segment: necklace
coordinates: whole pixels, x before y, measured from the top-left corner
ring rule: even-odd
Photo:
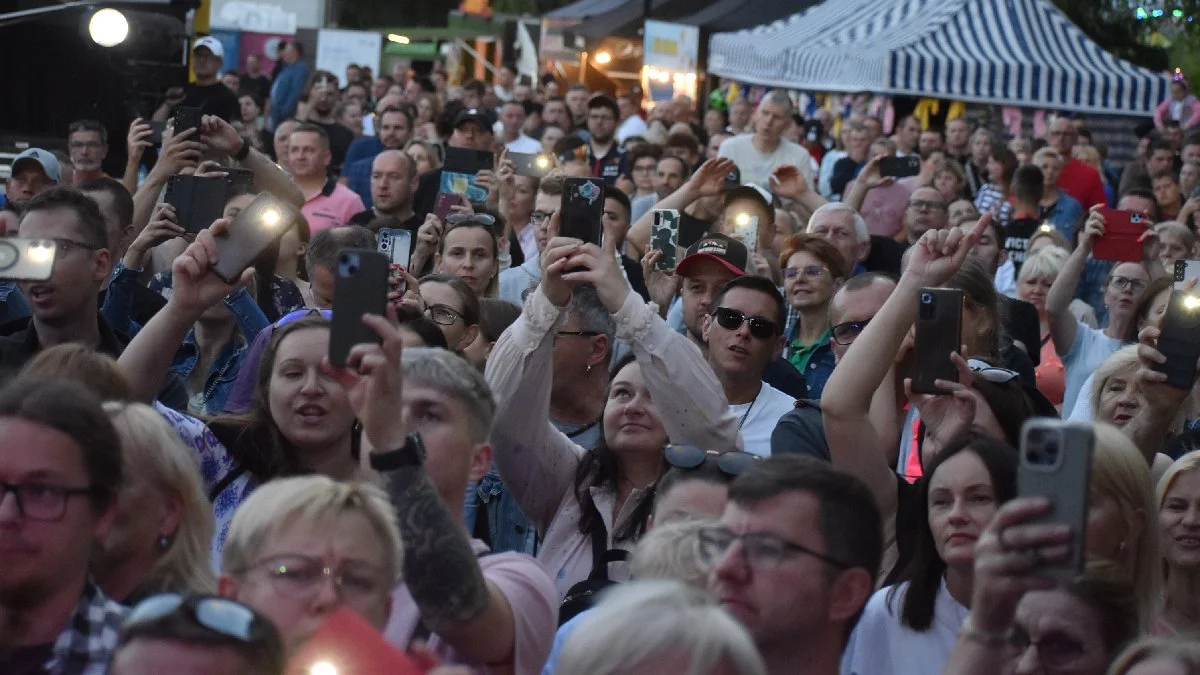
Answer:
[[[751,402],[747,409],[739,421],[738,428],[739,432],[741,430],[752,409],[756,402],[758,397],[761,393],[761,386],[759,391]]]

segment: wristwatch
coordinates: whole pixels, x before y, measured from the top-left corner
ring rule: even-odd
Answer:
[[[397,449],[381,453],[372,453],[370,457],[370,464],[373,469],[380,472],[391,471],[407,467],[417,467],[423,465],[426,456],[426,452],[420,434],[415,431],[407,435],[404,445]]]
[[[233,157],[233,159],[240,162],[244,160],[248,155],[251,149],[251,145],[248,139],[244,137],[241,137],[242,145],[240,149]]]

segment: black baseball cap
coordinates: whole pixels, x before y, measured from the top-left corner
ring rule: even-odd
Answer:
[[[467,122],[473,122],[483,131],[491,131],[492,123],[490,119],[485,112],[477,108],[465,108],[456,115],[453,127],[457,128],[461,125]]]
[[[688,248],[684,257],[677,265],[676,274],[682,277],[688,276],[687,268],[701,260],[711,260],[720,264],[726,269],[737,276],[745,276],[749,258],[748,250],[744,244],[737,240],[723,234],[707,234]]]

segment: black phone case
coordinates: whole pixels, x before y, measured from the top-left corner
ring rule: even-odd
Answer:
[[[191,128],[199,129],[202,118],[202,112],[200,108],[192,108],[182,107],[177,109],[174,116],[173,135],[178,135],[184,131]],[[193,137],[190,140],[198,141],[198,138]]]
[[[168,178],[164,201],[175,208],[179,224],[188,233],[195,234],[208,227],[216,220],[222,217],[228,192],[228,184],[225,179],[217,177],[202,177],[175,174]]]
[[[915,368],[912,379],[912,392],[927,394],[941,394],[946,392],[934,385],[934,380],[958,381],[958,372],[950,357],[951,353],[960,350],[963,296],[962,290],[946,288],[922,288],[918,298],[918,315],[916,323],[914,351],[915,355]]]
[[[538,167],[539,154],[521,153],[509,152],[508,159],[512,161],[514,165],[516,175],[530,177],[541,178],[545,176],[553,166],[552,162],[547,161],[545,167]]]
[[[254,190],[254,177],[253,173],[250,169],[238,168],[227,168],[227,177],[228,191],[230,195]]]
[[[229,284],[238,280],[245,269],[269,247],[280,239],[293,226],[298,216],[297,210],[268,193],[262,193],[232,220],[224,233],[214,238],[218,252],[218,261],[212,271]],[[269,223],[265,217],[271,209],[275,210],[277,217]]]
[[[880,175],[884,177],[895,177],[899,178],[915,176],[920,173],[920,161],[918,157],[913,155],[902,157],[886,157],[881,160],[880,165]]]
[[[1200,294],[1174,291],[1171,295],[1167,309],[1162,321],[1158,349],[1167,359],[1165,363],[1152,363],[1152,370],[1167,374],[1167,384],[1182,389],[1191,390],[1196,377],[1196,365],[1200,355]]]
[[[379,335],[361,320],[366,313],[385,316],[390,266],[388,257],[376,251],[357,249],[347,249],[340,254],[336,270],[329,358],[333,365],[344,366],[350,351],[357,344],[380,342]]]
[[[564,184],[560,217],[560,236],[576,238],[588,243],[599,244],[601,239],[605,189],[603,180],[590,178],[566,178]]]
[[[151,134],[148,140],[155,146],[161,146],[163,141],[163,134],[165,130],[165,122],[155,120],[151,120],[147,122],[151,128]]]
[[[483,170],[493,170],[495,161],[493,153],[489,151],[451,147],[447,147],[444,165],[445,170],[453,172],[475,174]]]

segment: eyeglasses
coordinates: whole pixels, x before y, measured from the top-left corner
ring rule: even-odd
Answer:
[[[1134,279],[1118,276],[1114,276],[1110,279],[1109,284],[1114,290],[1123,291],[1130,287],[1135,294],[1141,291],[1148,285],[1145,281],[1138,279]]]
[[[56,245],[56,259],[63,259],[74,250],[79,249],[94,252],[103,248],[103,246],[91,244],[71,239],[63,238],[54,238]]]
[[[842,345],[851,345],[869,323],[870,319],[861,321],[855,321],[845,322],[832,326],[831,331],[832,337],[837,344]]]
[[[808,555],[839,569],[847,569],[851,566],[801,545],[783,539],[774,535],[763,533],[736,534],[724,527],[715,526],[702,529],[699,533],[699,555],[706,564],[714,564],[725,554],[735,541],[741,541],[746,558],[751,566],[762,569],[774,569],[786,558],[796,554]]]
[[[562,336],[575,337],[588,337],[588,338],[602,335],[604,334],[598,331],[576,330],[578,331],[559,331],[555,333],[555,339]]]
[[[426,305],[425,312],[434,323],[441,325],[450,326],[463,317],[459,311],[447,305],[441,304]]]
[[[1014,629],[1009,638],[1011,646],[1021,654],[1027,651],[1031,646],[1035,648],[1038,659],[1044,667],[1057,669],[1074,667],[1084,653],[1084,647],[1078,642],[1064,635],[1058,634],[1051,634],[1040,640],[1034,641],[1023,631],[1019,629]]]
[[[278,319],[273,325],[274,328],[278,328],[291,322],[311,316],[319,316],[331,321],[333,315],[332,310],[325,309],[303,308],[291,312]]]
[[[549,218],[553,214],[540,211],[535,211],[530,214],[530,219],[532,223],[537,224],[542,222]]]
[[[908,202],[908,208],[921,211],[926,210],[943,210],[947,206],[945,202],[937,201],[916,200]]]
[[[141,624],[153,622],[178,613],[194,621],[207,630],[246,643],[257,643],[266,639],[274,631],[269,623],[245,605],[226,598],[200,595],[183,595],[175,593],[164,593],[148,597],[133,608],[121,626],[126,630]]]
[[[348,600],[361,600],[373,598],[379,594],[390,590],[391,581],[384,578],[383,572],[370,564],[352,561],[348,562],[336,569],[328,566],[320,559],[299,555],[287,555],[261,561],[252,565],[250,569],[259,568],[264,569],[272,583],[282,592],[294,597],[310,597],[319,590],[326,576],[332,580],[340,595]]]
[[[57,522],[65,516],[67,501],[70,497],[93,494],[93,487],[81,487],[75,488],[37,483],[12,483],[0,482],[0,503],[2,503],[8,492],[12,492],[16,500],[18,512],[22,517],[41,522]]]
[[[446,218],[447,225],[456,225],[470,221],[489,228],[495,225],[496,221],[494,217],[489,214],[483,213],[465,213],[458,212],[449,214]]]
[[[69,148],[73,150],[80,149],[99,149],[103,147],[102,143],[94,141],[74,141],[69,143]]]
[[[774,322],[759,316],[748,317],[742,312],[734,309],[722,307],[715,309],[712,313],[718,325],[726,330],[735,331],[739,329],[743,323],[748,322],[751,336],[759,340],[768,340],[779,334],[779,326]]]
[[[815,280],[822,278],[824,276],[826,269],[824,266],[814,265],[808,265],[801,268],[786,267],[782,271],[784,279],[793,279],[802,274],[808,279]]]
[[[761,459],[758,455],[742,451],[719,452],[686,445],[668,445],[664,450],[664,456],[667,462],[673,467],[684,470],[691,470],[696,469],[710,459],[714,460],[722,473],[732,477],[739,476]]]
[[[657,165],[634,165],[632,169],[633,173],[651,173],[655,171]]]
[[[1019,377],[1019,373],[1015,371],[1003,368],[993,366],[981,360],[975,359],[968,359],[968,366],[972,372],[977,374],[981,377],[990,382],[998,384],[1005,384]]]

